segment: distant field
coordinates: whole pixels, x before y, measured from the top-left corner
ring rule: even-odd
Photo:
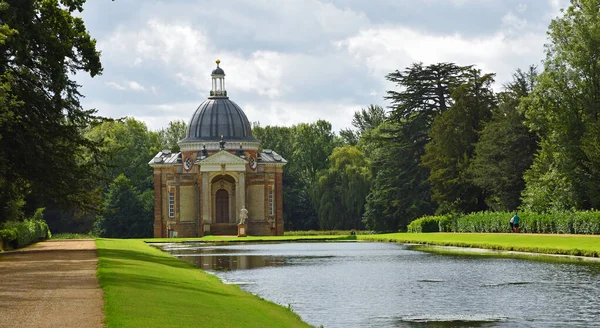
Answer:
[[[310,327],[294,313],[286,308],[261,299],[256,296],[241,290],[238,286],[223,284],[218,278],[155,248],[146,244],[142,240],[106,239],[96,239],[99,258],[98,276],[105,296],[106,327]]]
[[[390,234],[368,235],[360,235],[356,238],[360,240],[411,243],[430,245],[451,246],[513,251],[583,256],[594,257],[600,257],[600,236],[594,235],[554,235],[495,233],[394,233]]]

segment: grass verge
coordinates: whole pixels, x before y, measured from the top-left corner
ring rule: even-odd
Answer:
[[[300,319],[298,315],[288,309],[241,290],[238,286],[224,284],[216,277],[206,273],[193,266],[145,244],[143,240],[103,239],[96,239],[99,258],[98,278],[104,292],[106,321],[107,327],[311,327]]]
[[[369,235],[361,235],[357,236],[357,240],[376,241],[380,241],[423,244],[427,245],[450,246],[478,248],[497,250],[567,255],[577,256],[600,257],[600,237],[587,235],[551,235],[517,234],[475,233],[395,233],[391,234]]]
[[[60,233],[56,234],[53,234],[51,238],[52,240],[63,239],[87,239],[93,238],[97,237],[95,236],[90,233],[85,234],[83,233]]]

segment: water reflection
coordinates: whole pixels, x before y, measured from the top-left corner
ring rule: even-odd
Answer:
[[[227,255],[204,255],[202,256],[179,256],[181,260],[191,263],[200,268],[206,270],[222,271],[237,270],[244,270],[265,267],[271,267],[285,265],[285,258],[281,257],[254,256],[250,255],[239,255],[235,256]]]
[[[222,246],[185,244],[175,245],[162,245],[163,249],[182,259],[212,272],[226,282],[242,284],[241,288],[284,306],[290,305],[305,321],[314,326],[337,327],[563,327],[600,327],[600,308],[597,304],[600,297],[600,264],[539,262],[516,259],[431,254],[412,250],[406,245],[382,243],[285,243],[281,244],[239,244]]]

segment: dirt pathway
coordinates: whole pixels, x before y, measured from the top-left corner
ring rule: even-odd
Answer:
[[[98,259],[94,240],[61,240],[41,242],[25,249],[0,254],[0,327],[103,327],[103,298],[96,274]]]

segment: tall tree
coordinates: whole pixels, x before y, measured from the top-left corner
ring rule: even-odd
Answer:
[[[537,74],[534,66],[527,71],[517,70],[513,75],[513,81],[504,86],[504,91],[498,95],[499,105],[493,113],[491,121],[485,125],[476,144],[474,158],[469,169],[474,184],[484,190],[486,205],[491,209],[497,211],[510,211],[516,209],[520,204],[521,193],[525,186],[523,175],[526,170],[531,166],[537,146],[537,138],[524,124],[525,118],[519,107],[521,100],[533,91]]]
[[[101,213],[94,225],[94,229],[97,234],[103,237],[122,238],[140,238],[152,236],[153,214],[153,193],[150,189],[148,192],[140,193],[122,173],[110,185],[106,197],[103,204],[103,208]]]
[[[51,202],[64,205],[76,203],[82,206],[88,205],[92,181],[88,177],[92,163],[81,158],[84,149],[95,149],[96,145],[82,136],[82,130],[95,120],[94,111],[81,109],[78,85],[72,79],[76,72],[86,72],[92,77],[101,73],[100,55],[96,48],[96,41],[90,37],[81,18],[73,13],[82,11],[85,0],[12,0],[0,2],[0,105],[0,150],[3,154],[0,160],[0,220],[14,216],[16,203],[20,202],[27,193],[41,204]]]
[[[540,75],[534,92],[523,102],[522,107],[525,112],[528,126],[539,135],[541,147],[530,170],[525,173],[526,188],[523,194],[524,206],[537,211],[598,208],[600,204],[600,191],[597,186],[600,182],[598,150],[600,146],[599,130],[600,96],[600,7],[600,0],[572,0],[569,8],[551,22],[548,33],[550,40],[546,47],[546,58],[544,62],[544,71]]]
[[[169,122],[169,123],[166,129],[164,128],[158,131],[158,135],[161,141],[162,148],[171,150],[173,152],[179,152],[180,148],[178,142],[185,138],[187,128],[187,124],[182,120],[177,120]]]
[[[345,143],[352,146],[356,145],[364,133],[375,128],[385,121],[387,115],[383,107],[371,104],[367,109],[363,108],[353,114],[352,125],[355,129],[350,129],[348,128],[340,130],[340,136]]]
[[[362,148],[372,161],[372,168],[373,183],[367,201],[364,220],[370,229],[382,231],[394,231],[405,228],[410,221],[425,214],[431,214],[434,208],[430,198],[430,186],[426,180],[429,175],[429,169],[420,165],[425,146],[429,141],[429,132],[434,118],[449,109],[454,101],[450,96],[453,89],[465,81],[465,72],[468,68],[449,63],[442,63],[425,66],[421,63],[416,63],[402,71],[396,71],[387,75],[386,79],[397,84],[398,91],[389,91],[387,97],[392,103],[390,116],[388,120],[370,135],[365,136]]]
[[[422,158],[422,165],[430,169],[430,174],[428,181],[432,187],[432,200],[439,204],[438,213],[455,212],[470,212],[484,209],[484,196],[481,190],[472,183],[468,173],[468,169],[480,131],[484,123],[489,120],[496,105],[495,95],[491,88],[494,74],[481,75],[480,71],[476,69],[470,69],[469,81],[454,90],[451,97],[456,101],[450,109],[435,118],[430,134],[432,141],[425,146],[425,154]]]
[[[319,173],[313,192],[313,197],[319,220],[319,226],[321,230],[340,229],[362,229],[362,217],[365,202],[370,186],[370,170],[364,154],[355,146],[342,146],[334,149],[329,158],[330,167]]]
[[[284,218],[287,230],[305,230],[318,228],[318,222],[315,210],[314,200],[311,195],[318,172],[328,167],[328,158],[332,151],[338,144],[330,123],[321,119],[314,123],[303,123],[290,127],[261,127],[254,123],[253,132],[254,136],[263,142],[261,147],[273,149],[289,161],[284,168],[283,182],[284,196]]]
[[[123,120],[106,121],[88,130],[85,135],[88,139],[98,143],[103,143],[102,149],[104,156],[99,159],[105,164],[105,168],[101,174],[105,177],[104,181],[111,182],[122,173],[132,182],[134,186],[140,190],[145,190],[153,187],[152,168],[146,163],[161,149],[161,140],[158,133],[149,131],[144,123],[133,118],[127,118]]]

